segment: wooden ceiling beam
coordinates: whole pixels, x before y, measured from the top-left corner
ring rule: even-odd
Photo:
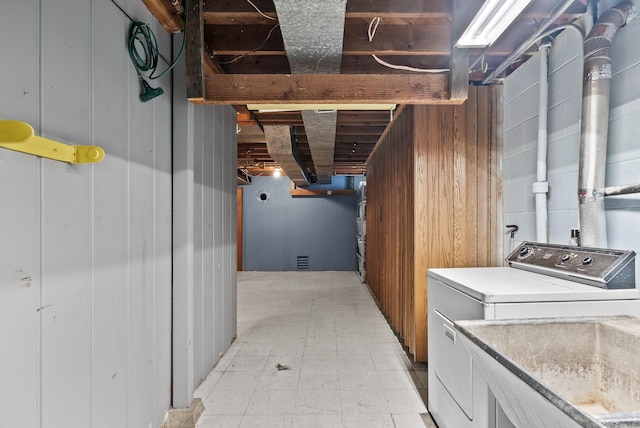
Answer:
[[[386,19],[451,19],[451,9],[450,0],[410,1],[386,0],[348,0],[346,8],[346,19],[361,19],[370,20],[377,16]],[[262,16],[247,1],[229,0],[213,0],[206,3],[203,14],[206,24],[234,25],[262,23],[267,24],[272,21]],[[557,0],[538,0],[523,13],[523,19],[541,19],[547,16]],[[561,15],[560,19],[576,19],[585,12],[585,6],[581,0],[577,0]],[[272,0],[253,0],[254,4],[265,14],[273,18],[277,18]]]
[[[450,53],[451,42],[449,25],[410,26],[406,25],[379,25],[373,41],[369,41],[367,34],[368,24],[360,21],[345,27],[344,42],[342,55],[403,55],[414,56],[437,55],[446,55]],[[249,53],[255,56],[269,56],[286,55],[283,47],[281,34],[278,28],[274,29],[269,38],[268,36],[273,28],[273,24],[267,25],[237,26],[220,26],[208,25],[205,30],[207,45],[218,56],[237,56]]]
[[[269,75],[257,74],[253,75],[219,74],[207,76],[205,95],[201,102],[209,104],[257,104],[261,103],[278,104],[284,103],[321,104],[392,103],[399,104],[458,104],[449,100],[448,74],[391,74],[387,75],[365,74],[323,74]]]
[[[419,18],[447,18],[450,14],[449,0],[431,0],[427,2],[387,0],[348,0],[346,7],[346,18],[372,18],[376,16],[400,18],[412,17]],[[219,20],[223,18],[232,18],[236,16],[245,18],[261,16],[248,2],[235,0],[213,0],[208,2],[204,13],[205,19]],[[274,3],[270,0],[252,0],[257,8],[268,16],[276,17]]]
[[[163,0],[142,0],[143,3],[152,14],[169,34],[175,34],[183,31],[185,24],[177,9],[169,1]]]

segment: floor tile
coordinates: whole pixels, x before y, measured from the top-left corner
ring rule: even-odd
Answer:
[[[384,394],[386,399],[389,410],[392,414],[398,413],[399,414],[418,414],[427,412],[427,410],[418,391],[416,390],[411,390],[404,389],[400,390],[384,390]]]
[[[394,424],[390,414],[371,414],[365,415],[359,414],[361,415],[343,415],[343,426],[346,428],[394,428]]]
[[[369,348],[367,344],[363,342],[358,343],[350,342],[346,342],[338,341],[337,346],[338,355],[370,355]]]
[[[296,390],[298,387],[300,374],[300,370],[279,370],[275,369],[268,371],[264,371],[260,376],[256,389],[261,391],[268,390]]]
[[[237,354],[229,365],[226,371],[255,371],[262,372],[264,368],[268,358],[268,356],[264,355],[249,355]]]
[[[303,357],[302,368],[303,371],[309,371],[326,373],[329,372],[337,372],[338,367],[337,362],[337,354],[332,355],[306,355]]]
[[[214,390],[245,390],[252,391],[256,389],[261,373],[256,371],[252,372],[242,372],[228,371],[223,373],[223,374],[215,386]]]
[[[199,420],[195,428],[239,428],[242,420],[242,416],[215,415],[205,414]]]
[[[369,370],[365,371],[357,370],[339,370],[338,375],[341,389],[345,390],[354,389],[381,389],[378,377],[375,370]]]
[[[292,427],[291,422],[293,416],[287,415],[245,415],[243,418],[239,428],[288,428]]]
[[[292,427],[299,428],[343,428],[342,420],[341,416],[337,415],[294,415],[292,419]]]
[[[360,370],[358,371],[375,370],[374,366],[373,361],[370,355],[348,355],[340,354],[338,358],[338,371]]]
[[[395,428],[437,428],[435,423],[432,425],[426,424],[422,417],[420,415],[412,414],[392,414],[392,416]]]
[[[356,389],[352,390],[341,390],[341,397],[342,411],[344,415],[362,414],[385,414],[389,413],[388,407],[384,395],[381,390],[369,389]]]
[[[299,390],[297,393],[294,411],[294,415],[304,414],[317,415],[339,415],[342,413],[341,404],[340,391],[336,389],[337,390]]]
[[[293,414],[294,404],[295,406],[296,390],[259,390],[255,391],[246,410],[246,414],[251,415],[280,415]]]
[[[220,372],[212,371],[202,383],[198,387],[194,393],[194,398],[203,398],[207,396],[213,389],[221,377],[223,376],[224,372]]]
[[[206,410],[206,415],[243,415],[245,412],[250,401],[254,391],[237,391],[215,390],[215,389],[202,401]]]
[[[419,428],[436,426],[423,423],[420,413],[426,413],[426,365],[412,364],[366,288],[353,272],[238,272],[238,337],[194,395],[203,398],[205,411],[198,424],[198,428],[278,427],[289,428],[360,428]]]
[[[337,372],[336,373],[305,372],[301,372],[298,386],[298,390],[304,391],[311,390],[336,390],[340,389],[340,384]]]
[[[402,370],[378,370],[377,372],[378,378],[383,389],[396,389],[416,390],[423,387],[412,371]]]
[[[336,341],[332,341],[324,342],[319,341],[317,342],[308,342],[305,346],[304,351],[304,355],[337,355],[337,350]]]

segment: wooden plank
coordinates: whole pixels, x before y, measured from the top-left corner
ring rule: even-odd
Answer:
[[[345,27],[343,51],[343,56],[360,55],[410,55],[414,56],[435,55],[449,55],[451,46],[451,37],[448,25],[411,26],[405,25],[378,25],[373,41],[369,41],[367,33],[368,23],[359,21]],[[249,52],[253,55],[260,56],[287,55],[283,47],[281,31],[270,22],[265,25],[211,25],[207,27],[207,44],[217,56],[232,56],[243,55]]]
[[[450,53],[451,42],[449,30],[449,25],[378,25],[373,41],[369,41],[368,34],[368,23],[359,21],[345,27],[343,55],[368,55],[372,54],[381,55],[446,55]]]
[[[502,97],[503,85],[491,85],[489,89],[490,93],[490,102],[489,106],[491,114],[490,133],[490,177],[491,198],[490,215],[491,215],[489,235],[493,243],[491,247],[492,249],[488,263],[491,266],[498,266],[502,264],[501,258],[504,253],[503,248],[504,242],[502,234],[503,227],[502,194],[502,187],[501,174],[499,168],[500,157],[503,151],[502,143],[503,131],[502,114],[500,114],[502,107]]]
[[[205,95],[204,74],[205,63],[204,62],[204,29],[201,17],[203,5],[203,0],[192,0],[188,6],[189,8],[186,25],[185,58],[186,72],[187,98],[193,102],[204,99]]]
[[[273,104],[292,103],[324,104],[339,103],[347,104],[370,103],[421,104],[455,104],[459,102],[449,100],[448,79],[446,74],[399,74],[395,75],[357,74],[307,74],[285,75],[248,75],[219,75],[207,76],[205,93],[202,102],[212,104],[250,104],[269,103]],[[198,87],[192,87],[192,94],[196,94]]]
[[[488,92],[485,87],[485,90],[478,90],[478,126],[477,130],[478,162],[477,161],[479,178],[477,190],[478,194],[478,234],[477,238],[478,246],[478,266],[489,266],[491,259],[490,255],[493,250],[491,247],[492,243],[487,229],[490,225],[489,205],[491,196],[488,180],[491,174],[489,161],[490,157],[490,145],[489,141],[490,123],[488,96]]]
[[[174,34],[182,32],[184,28],[184,22],[178,11],[168,0],[142,0],[143,3],[152,14],[169,34]]]
[[[468,110],[466,117],[465,139],[466,159],[465,163],[466,173],[466,204],[469,214],[466,219],[466,228],[471,238],[472,242],[468,242],[467,259],[469,266],[478,266],[478,241],[475,235],[478,229],[478,199],[480,196],[477,191],[477,187],[479,178],[478,173],[478,150],[476,137],[478,124],[478,112],[477,95],[478,87],[473,86],[469,88],[469,97],[465,103]]]
[[[415,17],[430,18],[447,18],[450,14],[449,0],[433,0],[426,2],[419,2],[388,0],[348,0],[346,8],[346,18],[372,18],[376,16],[399,18]],[[240,2],[236,0],[214,0],[206,2],[206,17],[211,16],[211,19],[222,16],[232,16],[249,14],[255,16],[260,14],[247,2]],[[252,0],[258,9],[267,15],[275,17],[275,8],[273,2],[268,0]]]
[[[453,258],[455,267],[467,266],[468,261],[467,257],[469,244],[474,241],[469,235],[469,231],[466,226],[468,218],[473,215],[466,203],[467,184],[468,180],[466,167],[467,161],[466,156],[467,138],[466,127],[467,123],[466,116],[466,111],[471,105],[471,103],[460,106],[453,107],[453,139],[452,143],[453,165],[453,178],[452,182],[453,202]]]
[[[346,19],[371,19],[378,16],[384,19],[409,19],[413,18],[432,19],[447,19],[452,16],[450,0],[410,1],[384,0],[348,0],[346,8]],[[208,22],[220,23],[225,22],[230,24],[252,22],[261,18],[266,22],[270,21],[263,17],[249,3],[235,0],[212,0],[206,2],[205,17]],[[523,13],[523,18],[538,19],[546,17],[555,4],[557,0],[537,0]],[[561,19],[576,19],[585,12],[585,6],[582,1],[576,0],[572,6],[562,15]],[[277,18],[272,0],[252,0],[258,9],[270,17]]]

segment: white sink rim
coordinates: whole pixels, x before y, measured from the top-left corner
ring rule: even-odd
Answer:
[[[638,319],[631,316],[609,316],[599,317],[588,317],[550,318],[508,320],[480,320],[458,321],[454,323],[455,328],[462,334],[464,345],[468,348],[474,345],[485,353],[534,390],[542,397],[582,427],[593,428],[600,428],[609,426],[622,427],[640,426],[640,410],[631,412],[614,412],[595,415],[589,413],[565,398],[542,380],[522,367],[516,362],[474,333],[468,328],[508,325],[555,324],[595,323],[604,321]],[[471,354],[475,353],[475,349],[468,349]],[[491,388],[491,379],[486,379]],[[482,373],[484,371],[476,361]]]

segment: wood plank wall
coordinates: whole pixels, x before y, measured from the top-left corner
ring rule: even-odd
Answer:
[[[499,89],[491,87],[470,87],[468,100],[461,106],[412,106],[407,108],[397,120],[367,167],[367,282],[389,322],[417,361],[427,361],[427,268],[489,266],[497,264],[499,238],[497,234],[498,210],[501,198],[498,169],[496,99]]]

